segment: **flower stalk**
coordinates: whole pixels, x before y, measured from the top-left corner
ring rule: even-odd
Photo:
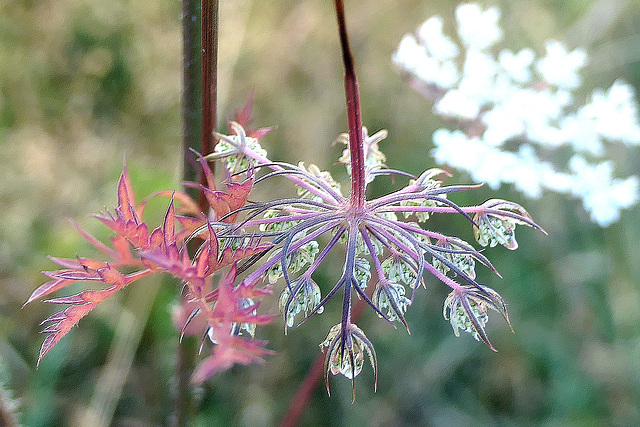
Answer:
[[[337,17],[340,41],[345,72],[345,90],[348,120],[350,160],[352,173],[351,200],[352,209],[359,210],[364,206],[365,200],[365,170],[364,147],[360,98],[358,84],[353,59],[350,48],[346,27],[346,22],[344,8],[344,4],[342,0],[335,0],[335,5]]]

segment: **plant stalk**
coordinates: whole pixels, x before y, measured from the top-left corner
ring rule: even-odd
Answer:
[[[364,151],[361,110],[360,98],[357,79],[347,33],[343,0],[335,0],[335,5],[338,24],[339,35],[345,72],[345,90],[349,135],[349,143],[352,185],[351,190],[351,202],[353,207],[357,210],[363,208],[365,201],[365,170]]]
[[[182,90],[182,120],[183,142],[183,180],[194,182],[198,180],[198,164],[190,150],[201,150],[201,128],[202,124],[201,111],[201,43],[201,17],[200,0],[182,0],[182,31],[183,35]],[[188,193],[191,189],[185,189]]]
[[[206,179],[193,155],[192,150],[198,151],[205,156],[213,151],[216,141],[214,134],[217,120],[217,75],[219,0],[182,0],[183,58],[183,80],[182,103],[183,137],[183,181],[199,182],[206,186]],[[181,427],[191,425],[195,411],[195,404],[190,379],[196,364],[197,340],[185,336],[177,348],[175,405],[172,424]],[[201,211],[207,215],[209,208],[203,189],[192,195],[197,200]],[[199,244],[193,240],[193,245]]]
[[[182,98],[183,146],[183,180],[193,182],[198,181],[198,165],[191,150],[199,150],[201,146],[202,107],[201,102],[201,28],[201,7],[200,0],[182,0],[183,63],[182,70],[183,77]],[[194,398],[190,385],[190,375],[195,366],[195,356],[197,349],[197,343],[192,339],[183,339],[178,345],[176,357],[175,374],[174,406],[171,425],[180,427],[188,425],[194,414]],[[192,197],[199,200],[196,190],[184,188]]]
[[[217,78],[219,11],[219,0],[202,0],[202,76],[201,99],[201,144],[200,153],[205,156],[213,152],[217,139],[215,134],[217,119]],[[201,210],[207,215],[209,208],[204,192],[200,190],[198,202]],[[205,175],[200,173],[200,182],[204,187],[207,183]]]
[[[351,192],[351,205],[358,211],[364,207],[365,199],[365,172],[364,149],[360,98],[356,73],[348,39],[343,0],[334,0],[337,16],[339,35],[345,72],[345,92],[347,108],[352,185]],[[314,389],[319,384],[324,371],[324,354],[319,354],[314,363],[291,402],[287,412],[284,417],[281,426],[291,427],[297,425],[299,420],[310,400]],[[358,300],[350,314],[349,322],[357,320],[364,310],[366,305],[365,300]]]

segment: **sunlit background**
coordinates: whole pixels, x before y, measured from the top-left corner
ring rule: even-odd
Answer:
[[[0,382],[4,399],[14,405],[17,420],[28,426],[89,425],[92,414],[115,426],[162,426],[170,422],[178,334],[169,317],[180,287],[169,279],[144,281],[112,298],[91,313],[34,368],[42,338],[39,323],[57,308],[40,302],[21,308],[33,290],[46,280],[39,272],[56,268],[46,255],[68,257],[96,255],[66,219],[71,218],[98,237],[108,238],[109,232],[90,216],[115,205],[117,177],[126,159],[137,195],[179,186],[182,160],[180,108],[181,8],[179,0],[10,0],[0,4]],[[488,329],[496,354],[466,334],[457,339],[441,314],[447,287],[430,276],[406,314],[412,334],[393,328],[370,311],[357,323],[375,345],[379,362],[378,392],[373,391],[373,374],[367,365],[357,380],[357,399],[352,405],[350,381],[331,377],[332,397],[318,387],[302,420],[303,425],[437,425],[640,425],[640,208],[624,210],[619,221],[604,229],[593,223],[579,201],[548,192],[539,199],[527,199],[508,185],[496,190],[485,188],[451,197],[459,204],[475,204],[496,196],[522,204],[549,235],[519,226],[517,252],[498,247],[485,251],[504,278],[479,269],[477,278],[498,291],[507,302],[515,335],[497,315],[491,316]],[[219,80],[220,130],[254,90],[256,126],[278,126],[262,140],[273,160],[314,163],[342,178],[347,175],[334,163],[343,149],[330,143],[347,128],[341,60],[331,0],[222,1]],[[390,136],[380,145],[390,167],[418,174],[433,164],[431,134],[444,123],[431,112],[433,105],[408,85],[390,59],[401,39],[432,15],[443,16],[445,30],[452,35],[457,1],[393,0],[347,0],[347,20],[361,88],[364,123],[371,131],[387,128]],[[640,92],[640,3],[632,0],[504,0],[479,4],[500,7],[505,46],[514,50],[529,47],[542,56],[546,40],[562,40],[568,48],[582,47],[589,57],[576,98],[584,101],[596,87],[606,88],[621,78]],[[281,319],[257,332],[278,353],[263,366],[238,367],[212,378],[199,392],[197,425],[235,425],[258,426],[278,424],[319,351],[318,345],[339,316],[339,301],[332,301],[324,312],[284,336]],[[640,149],[619,145],[607,152],[621,177],[640,173]],[[472,241],[472,229],[464,219],[435,218],[428,225]],[[340,272],[328,268],[317,279],[326,293]],[[157,224],[167,203],[159,200],[150,206],[149,223]],[[379,194],[395,184],[379,178],[371,189]],[[467,174],[456,171],[447,183],[471,183]],[[277,314],[277,293],[263,307]],[[263,187],[258,194],[266,199],[272,190]]]

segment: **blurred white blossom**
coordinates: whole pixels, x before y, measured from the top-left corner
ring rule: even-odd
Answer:
[[[471,50],[479,49],[480,50],[491,47],[494,43],[502,38],[502,30],[498,25],[498,21],[500,13],[497,8],[493,8],[483,11],[479,5],[475,4],[462,4],[456,10],[456,17],[458,25],[458,34],[464,46]]]
[[[457,57],[459,50],[457,45],[448,37],[442,33],[442,19],[439,17],[432,17],[422,24],[418,31],[418,35],[421,45],[425,47],[432,57],[442,61]]]
[[[567,194],[581,199],[592,220],[605,227],[619,219],[621,210],[630,207],[639,201],[639,179],[634,176],[624,179],[614,178],[614,164],[605,158],[608,144],[640,145],[640,127],[633,89],[623,81],[616,81],[608,90],[596,89],[586,104],[578,106],[573,92],[581,85],[580,71],[588,61],[583,49],[568,50],[560,41],[547,41],[544,56],[538,58],[534,50],[526,48],[515,52],[495,46],[504,37],[498,22],[500,14],[497,8],[484,9],[476,4],[462,4],[455,10],[459,45],[442,32],[443,20],[439,17],[431,17],[419,27],[417,36],[405,35],[392,59],[434,102],[434,113],[456,120],[460,130],[439,129],[433,134],[434,149],[432,153],[436,162],[469,172],[473,178],[495,188],[504,183],[511,184],[527,197],[538,198],[545,189]],[[566,164],[561,164],[553,154],[553,150],[567,146],[574,154]],[[514,152],[506,149],[505,142],[518,143]]]
[[[546,49],[547,53],[545,57],[537,61],[536,68],[543,80],[550,84],[562,88],[576,88],[581,84],[578,72],[586,63],[586,53],[579,48],[569,53],[566,49],[560,42],[554,41],[550,41],[546,43]]]

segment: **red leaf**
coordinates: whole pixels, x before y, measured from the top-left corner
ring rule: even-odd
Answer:
[[[176,218],[182,227],[190,233],[192,233],[197,229],[202,226],[207,222],[203,215],[198,218],[189,217],[176,215]]]
[[[215,374],[229,368],[235,364],[247,365],[252,363],[263,364],[265,356],[274,354],[273,351],[263,348],[266,343],[265,341],[253,340],[232,336],[229,337],[225,342],[216,346],[212,355],[203,360],[198,366],[192,377],[192,384],[198,384],[203,382]]]
[[[70,296],[66,297],[62,297],[48,300],[45,302],[56,304],[62,304],[66,305],[75,304],[83,304],[87,302],[83,297],[81,293],[80,294]],[[87,292],[89,291],[84,291]]]
[[[130,220],[136,220],[137,216],[133,208],[136,204],[131,182],[126,165],[121,174],[118,185],[118,206],[125,219]]]
[[[53,257],[47,257],[55,263],[59,265],[68,269],[75,269],[82,268],[82,266],[78,259],[72,259]]]
[[[157,227],[152,233],[149,238],[149,246],[152,247],[161,247],[164,241],[164,236],[161,229]]]
[[[112,256],[116,256],[115,252],[107,247],[101,242],[85,231],[76,223],[72,220],[69,220],[76,230],[88,241],[95,247],[99,250],[107,254]]]
[[[31,302],[41,298],[52,293],[69,285],[76,282],[76,280],[68,279],[58,279],[47,282],[36,289],[25,303],[23,307]]]
[[[82,270],[61,270],[49,272],[44,272],[43,274],[48,277],[53,278],[69,280],[78,281],[85,280],[92,281],[96,281],[100,280],[100,278],[95,271],[89,271],[84,269]]]
[[[199,277],[206,277],[208,270],[209,265],[209,261],[211,254],[212,248],[211,244],[211,240],[209,239],[201,246],[201,250],[196,259],[195,262],[196,275]]]
[[[68,333],[70,329],[78,323],[80,319],[90,312],[95,306],[107,297],[117,291],[118,287],[112,287],[102,291],[86,291],[77,295],[51,300],[49,302],[60,304],[75,304],[62,312],[55,315],[45,321],[58,321],[46,327],[42,332],[50,334],[45,339],[41,347],[37,363],[38,366],[41,360],[52,347],[64,336]]]
[[[216,187],[213,173],[208,163],[200,153],[197,153],[200,164],[201,164],[202,170],[207,182],[207,188],[210,190],[215,191]]]
[[[273,127],[265,128],[261,128],[257,130],[252,126],[250,126],[254,119],[253,109],[254,97],[253,90],[248,96],[245,104],[242,108],[235,111],[235,117],[234,121],[241,125],[245,129],[247,136],[255,138],[259,140],[267,133],[274,128]],[[229,125],[230,131],[234,130]]]
[[[211,208],[216,215],[216,218],[221,218],[230,213],[244,206],[246,203],[253,186],[254,180],[252,175],[241,183],[231,182],[227,184],[227,192],[219,191],[213,191],[207,188],[203,188],[204,193]],[[223,219],[223,222],[232,223],[237,218],[237,214],[233,214]]]
[[[168,247],[176,242],[175,235],[175,211],[173,201],[173,199],[171,199],[169,206],[165,215],[163,226],[164,240],[165,246]]]
[[[117,270],[111,267],[112,266],[107,266],[107,268],[98,269],[98,273],[102,279],[105,283],[109,283],[119,287],[123,287],[127,285],[127,280],[125,276]]]
[[[246,129],[254,120],[253,110],[253,106],[255,95],[253,91],[251,91],[248,96],[244,106],[240,109],[235,110],[235,122],[236,122]]]
[[[38,366],[42,358],[62,337],[86,315],[94,308],[108,297],[134,281],[139,279],[151,273],[151,270],[143,270],[128,275],[124,275],[112,267],[109,266],[98,271],[99,276],[101,277],[103,282],[113,285],[103,290],[88,290],[75,295],[48,300],[47,302],[57,304],[68,304],[72,306],[61,312],[54,314],[41,323],[56,322],[44,328],[41,332],[51,334],[44,339],[37,362]],[[37,297],[40,297],[53,291],[51,288],[43,290]],[[38,289],[44,288],[45,284]]]
[[[262,324],[270,322],[274,317],[264,314],[254,314],[259,304],[255,303],[248,307],[244,307],[243,300],[256,296],[252,292],[259,281],[245,283],[235,286],[237,269],[235,263],[229,272],[220,280],[217,290],[211,293],[207,297],[216,294],[216,303],[213,310],[208,315],[209,326],[213,328],[217,343],[213,351],[213,355],[205,359],[197,368],[192,378],[193,383],[200,383],[216,373],[226,369],[236,364],[264,363],[263,357],[274,353],[262,347],[267,342],[244,338],[231,334],[233,324],[251,323]]]
[[[255,131],[248,132],[248,136],[252,137],[259,140],[265,135],[269,132],[275,128],[272,125],[271,127],[261,128]]]

